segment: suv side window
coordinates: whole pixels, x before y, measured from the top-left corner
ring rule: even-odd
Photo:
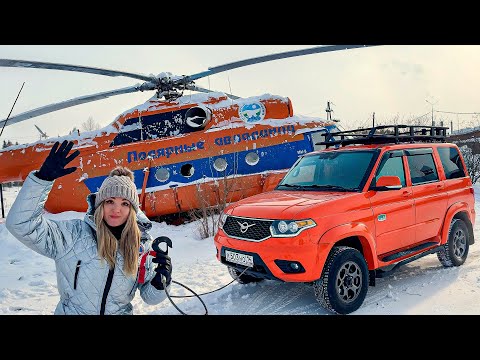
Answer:
[[[405,175],[402,158],[401,156],[390,157],[394,154],[387,152],[383,157],[379,166],[374,180],[376,182],[382,176],[399,176],[403,188],[406,186]]]
[[[457,149],[452,147],[438,147],[437,149],[446,175],[446,179],[452,179],[464,177],[466,176],[462,161],[459,154]]]
[[[316,145],[317,143],[326,141],[326,132],[322,131],[324,132],[316,132],[311,134],[311,140],[313,145],[313,149],[314,151],[321,150],[325,149],[327,147],[324,145]]]
[[[411,176],[412,184],[413,185],[431,182],[438,181],[439,179],[437,171],[434,162],[433,155],[430,150],[430,153],[421,153],[417,154],[413,153],[408,155],[407,157]]]

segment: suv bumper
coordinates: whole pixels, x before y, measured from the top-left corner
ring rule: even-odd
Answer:
[[[236,269],[242,271],[247,267],[226,261],[225,254],[225,250],[229,250],[235,252],[252,256],[254,261],[254,266],[244,273],[260,278],[279,280],[287,282],[311,282],[320,278],[321,270],[330,249],[329,244],[324,244],[312,243],[306,231],[301,233],[299,236],[291,238],[272,238],[259,242],[233,239],[229,237],[220,229],[215,236],[214,241],[217,251],[216,257],[221,263]],[[301,265],[297,273],[288,266],[292,263],[298,263]]]

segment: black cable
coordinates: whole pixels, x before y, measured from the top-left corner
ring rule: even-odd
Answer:
[[[191,289],[187,287],[187,286],[173,280],[172,281],[172,282],[182,286],[194,294],[194,296],[197,296],[202,304],[205,310],[205,314],[203,315],[208,315],[208,310],[204,302],[199,295],[198,295]],[[162,281],[164,285],[166,295],[172,304],[180,313],[184,315],[188,315],[179,308],[173,301],[169,293],[166,288],[165,283],[166,282]]]
[[[206,305],[202,299],[201,300],[201,296],[215,292],[220,290],[226,287],[231,284],[241,276],[248,268],[245,268],[241,273],[230,282],[227,284],[219,288],[205,293],[199,294],[196,293],[191,289],[185,285],[179,282],[172,280],[172,284],[173,283],[177,284],[183,287],[192,293],[194,295],[190,295],[178,296],[170,295],[165,284],[165,277],[162,277],[162,282],[164,286],[165,292],[169,300],[172,304],[180,313],[184,315],[189,315],[184,312],[176,305],[172,299],[173,298],[183,298],[194,297],[194,296],[198,298],[202,304],[205,310],[205,314],[202,315],[208,315],[208,310]]]
[[[162,274],[161,280],[166,294],[169,300],[172,304],[181,314],[186,315],[174,302],[172,299],[173,297],[177,298],[188,297],[196,296],[200,301],[205,309],[205,314],[203,315],[208,315],[208,310],[204,302],[200,296],[212,293],[219,290],[224,288],[229,285],[234,281],[239,279],[239,277],[249,268],[247,267],[237,276],[229,283],[215,290],[205,293],[199,295],[191,289],[185,285],[178,282],[172,280],[172,282],[181,286],[189,291],[194,295],[180,296],[171,296],[167,290],[166,279]],[[160,236],[155,239],[152,244],[152,248],[157,254],[160,253],[168,256],[168,248],[172,246],[172,242],[170,238],[164,236]],[[167,245],[165,252],[159,246],[160,244],[165,242]]]

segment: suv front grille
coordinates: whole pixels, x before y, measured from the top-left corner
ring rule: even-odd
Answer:
[[[233,238],[245,240],[256,241],[262,241],[270,237],[271,237],[270,226],[273,222],[273,220],[268,220],[249,218],[230,216],[228,216],[226,221],[223,227],[224,232],[228,235]]]

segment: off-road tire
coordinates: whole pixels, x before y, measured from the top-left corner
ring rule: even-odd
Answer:
[[[230,267],[228,267],[229,274],[230,274],[233,279],[237,280],[238,283],[243,284],[253,283],[262,281],[264,279],[251,276],[246,274],[242,274],[242,272],[234,268]]]
[[[462,265],[466,260],[469,250],[469,232],[467,226],[463,220],[459,219],[453,219],[450,225],[447,241],[436,254],[439,260],[444,267],[453,267]]]
[[[362,254],[357,250],[353,248],[342,246],[333,248],[328,257],[323,270],[321,278],[313,283],[314,293],[317,301],[326,309],[339,314],[348,314],[357,310],[362,305],[367,293],[369,284],[369,274],[367,264]]]

